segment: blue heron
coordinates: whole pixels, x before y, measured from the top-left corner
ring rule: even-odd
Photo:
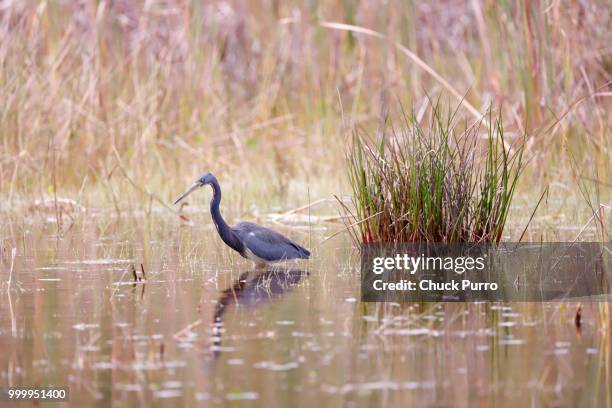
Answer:
[[[205,173],[196,180],[174,203],[175,205],[201,186],[210,185],[213,190],[213,196],[210,207],[212,219],[221,238],[228,246],[236,251],[242,256],[254,262],[260,267],[273,262],[296,259],[308,259],[310,255],[309,251],[303,247],[293,242],[279,233],[251,222],[241,222],[232,227],[227,224],[220,213],[221,189],[219,183],[214,175],[210,173]]]

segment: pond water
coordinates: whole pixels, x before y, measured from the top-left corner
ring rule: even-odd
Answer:
[[[186,222],[164,214],[115,217],[108,214],[91,214],[65,230],[58,240],[55,223],[35,218],[7,223],[0,233],[3,246],[0,303],[0,386],[69,386],[71,404],[201,406],[247,405],[252,406],[410,406],[460,406],[492,404],[541,406],[612,405],[609,314],[605,303],[584,303],[580,327],[575,324],[576,303],[451,304],[447,303],[360,303],[359,256],[345,235],[318,244],[336,229],[272,226],[313,250],[313,259],[276,270],[254,271],[250,263],[222,245],[205,211]],[[10,291],[5,288],[10,273],[11,246],[17,246]]]

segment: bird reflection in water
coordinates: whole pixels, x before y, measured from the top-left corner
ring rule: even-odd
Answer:
[[[213,342],[212,349],[215,359],[219,356],[222,350],[221,344],[222,338],[221,339],[224,313],[233,305],[249,308],[257,307],[268,302],[279,298],[290,291],[304,278],[308,277],[308,272],[303,270],[295,269],[287,269],[273,268],[265,271],[251,271],[243,273],[233,284],[233,285],[222,292],[215,309],[213,321]]]

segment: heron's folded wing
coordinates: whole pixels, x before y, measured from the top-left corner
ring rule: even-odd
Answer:
[[[243,243],[253,254],[262,259],[269,261],[274,261],[286,259],[308,258],[310,253],[304,248],[293,242],[278,232],[269,229],[252,223],[241,223],[232,229],[239,236]]]

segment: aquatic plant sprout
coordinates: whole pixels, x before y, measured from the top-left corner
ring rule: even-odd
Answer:
[[[441,107],[439,102],[429,101],[429,118],[420,121],[414,113],[403,115],[401,127],[397,128],[387,119],[375,140],[371,140],[359,130],[354,131],[348,156],[350,181],[353,191],[356,238],[364,243],[379,242],[497,242],[501,240],[518,179],[524,166],[523,157],[524,145],[520,139],[511,146],[505,138],[501,114],[494,115],[491,110],[476,124],[458,127],[457,110]],[[486,116],[489,126],[483,124]]]

